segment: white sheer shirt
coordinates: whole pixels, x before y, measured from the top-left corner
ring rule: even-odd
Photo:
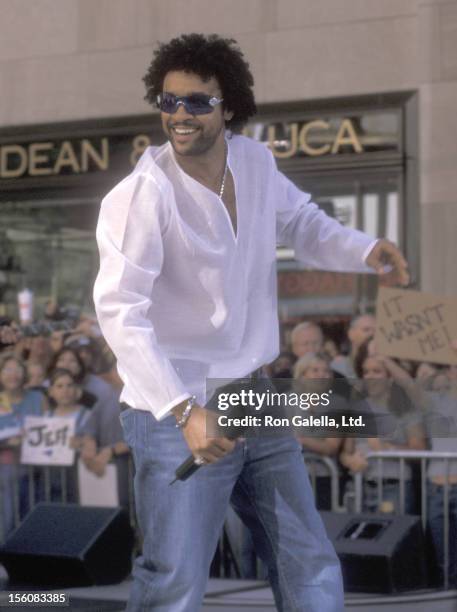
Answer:
[[[102,201],[96,234],[100,255],[100,268],[94,288],[94,299],[101,330],[117,358],[119,373],[125,385],[120,398],[134,408],[150,411],[160,421],[172,408],[193,394],[204,404],[206,379],[241,377],[274,360],[279,350],[276,269],[276,244],[294,248],[296,258],[311,268],[351,272],[371,272],[364,262],[376,241],[361,232],[346,228],[323,212],[301,191],[278,170],[272,154],[264,145],[242,136],[227,138],[229,167],[235,183],[237,215],[237,236],[224,203],[218,196],[188,175],[179,167],[170,144],[147,148],[131,174],[118,184]]]

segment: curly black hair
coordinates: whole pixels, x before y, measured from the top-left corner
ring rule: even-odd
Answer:
[[[214,34],[206,36],[201,34],[193,33],[179,36],[166,43],[159,44],[158,48],[154,51],[154,57],[143,80],[147,89],[145,100],[155,105],[157,95],[162,93],[163,82],[167,73],[171,71],[183,71],[196,74],[205,82],[214,76],[219,83],[222,93],[224,109],[233,112],[233,117],[226,122],[226,127],[233,132],[240,132],[250,117],[257,112],[253,91],[254,80],[249,68],[249,64],[245,61],[242,53],[234,39],[226,39]]]

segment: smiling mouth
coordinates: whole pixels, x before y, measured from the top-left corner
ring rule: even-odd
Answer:
[[[172,126],[171,129],[175,134],[182,136],[189,135],[197,132],[199,128],[192,127],[176,126]]]

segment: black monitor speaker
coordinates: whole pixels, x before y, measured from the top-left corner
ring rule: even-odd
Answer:
[[[74,504],[56,504],[40,503],[35,506],[22,523],[10,536],[0,550],[0,561],[7,570],[10,584],[26,584],[53,587],[65,587],[113,584],[121,581],[130,574],[134,537],[127,513],[119,508],[84,507]]]
[[[334,546],[341,563],[345,591],[350,592],[383,593],[394,593],[427,587],[426,558],[424,539],[420,517],[409,515],[340,514],[329,512],[320,512],[328,535]]]

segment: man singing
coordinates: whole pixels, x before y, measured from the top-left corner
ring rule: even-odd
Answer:
[[[124,383],[122,398],[129,407],[120,414],[126,439],[134,455],[136,510],[144,538],[143,553],[136,561],[128,611],[198,612],[202,601],[210,565],[229,502],[251,530],[257,552],[266,563],[278,611],[334,612],[344,609],[339,563],[316,511],[299,444],[291,436],[253,437],[235,442],[225,437],[206,437],[205,379],[248,377],[276,358],[279,349],[276,284],[276,244],[293,246],[297,259],[314,268],[358,272],[393,266],[403,284],[408,282],[407,264],[395,246],[385,240],[374,241],[359,231],[347,229],[324,214],[278,170],[271,152],[261,144],[237,134],[256,111],[249,68],[234,40],[190,33],[160,45],[144,78],[148,101],[159,106],[167,144],[147,149],[132,172],[103,199],[97,230],[101,263],[93,294],[102,331],[118,359],[118,369]],[[190,478],[169,487],[176,468],[191,452],[202,468]]]

